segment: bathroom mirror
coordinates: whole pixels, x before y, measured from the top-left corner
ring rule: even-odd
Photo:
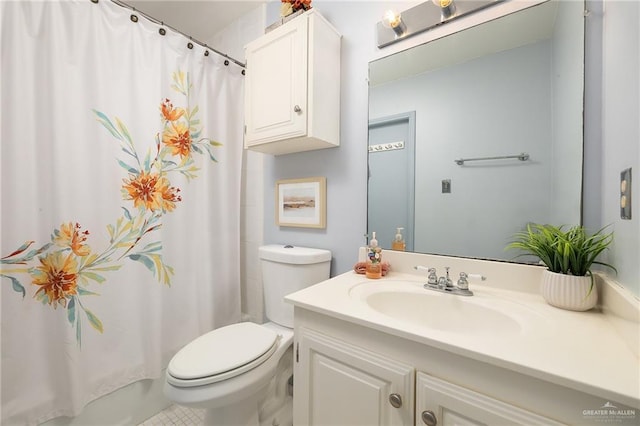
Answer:
[[[581,223],[584,67],[584,2],[551,0],[369,63],[369,141],[368,232],[376,231],[380,246],[389,249],[398,227],[403,227],[408,251],[488,259],[514,260],[515,253],[504,250],[514,234],[531,222],[574,225]]]

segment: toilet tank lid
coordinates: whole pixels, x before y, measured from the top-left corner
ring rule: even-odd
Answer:
[[[267,245],[259,248],[259,255],[261,259],[282,263],[293,264],[312,264],[326,262],[331,260],[331,252],[328,250],[312,248],[301,247],[289,245],[277,245]]]

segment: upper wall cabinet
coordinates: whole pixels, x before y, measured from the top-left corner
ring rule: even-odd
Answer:
[[[339,145],[340,125],[340,34],[313,8],[245,46],[247,65],[245,84],[245,148],[276,155],[334,147]]]

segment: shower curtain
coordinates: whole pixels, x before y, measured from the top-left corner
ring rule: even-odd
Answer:
[[[0,2],[1,48],[1,120],[0,125],[1,229],[0,239],[2,424],[36,424],[58,416],[76,416],[88,402],[142,378],[158,378],[174,353],[197,335],[240,320],[239,269],[239,221],[242,148],[242,69],[236,65],[225,66],[223,57],[108,0]]]

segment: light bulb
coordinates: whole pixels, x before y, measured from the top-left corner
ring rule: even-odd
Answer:
[[[384,14],[382,21],[383,25],[388,28],[393,28],[399,25],[401,21],[401,15],[395,11],[393,10],[387,10]]]
[[[395,32],[397,36],[402,36],[406,30],[406,26],[402,20],[401,14],[393,10],[387,10],[384,14],[382,21],[382,23],[385,27],[390,28]]]
[[[441,20],[446,20],[450,18],[455,15],[456,11],[456,7],[454,1],[455,0],[432,0],[432,3],[440,9],[441,13]]]

